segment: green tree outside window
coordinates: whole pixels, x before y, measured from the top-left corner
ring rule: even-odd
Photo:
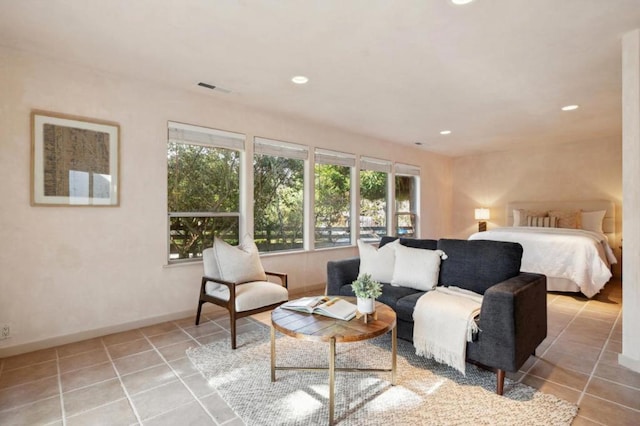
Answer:
[[[239,223],[240,175],[240,152],[223,148],[183,143],[168,142],[167,166],[168,174],[167,188],[170,234],[170,259],[175,260],[179,259],[200,258],[204,248],[212,246],[214,234],[232,244],[238,244]],[[225,213],[233,215],[224,216]]]

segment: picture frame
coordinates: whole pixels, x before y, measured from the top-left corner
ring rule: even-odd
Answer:
[[[119,206],[120,181],[119,170],[119,146],[120,128],[117,123],[43,111],[33,110],[31,114],[32,141],[31,152],[32,183],[31,188],[31,204],[35,206]]]

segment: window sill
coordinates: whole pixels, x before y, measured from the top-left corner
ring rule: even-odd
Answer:
[[[343,245],[345,246],[329,247],[307,250],[293,250],[270,252],[261,252],[259,257],[263,258],[276,257],[292,255],[300,255],[309,254],[317,252],[325,252],[329,251],[353,249],[357,245]],[[197,265],[201,267],[202,263],[202,259],[185,260],[167,263],[163,265],[163,268],[176,268]]]

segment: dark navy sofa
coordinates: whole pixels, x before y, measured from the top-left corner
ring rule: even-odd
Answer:
[[[505,372],[516,372],[547,336],[547,325],[546,276],[539,274],[520,272],[522,252],[522,246],[517,243],[482,240],[463,240],[447,239],[433,240],[400,238],[400,244],[410,247],[444,251],[449,258],[441,261],[438,285],[461,287],[484,295],[480,316],[477,320],[480,330],[474,340],[467,344],[467,361],[497,372],[497,393],[502,396]],[[424,292],[410,288],[393,286],[383,282],[383,293],[377,300],[393,308],[397,315],[398,337],[412,342],[413,335],[413,311],[418,299]],[[358,257],[327,262],[327,294],[352,296],[351,283],[358,277],[360,261]],[[396,239],[392,237],[383,237],[380,247]]]

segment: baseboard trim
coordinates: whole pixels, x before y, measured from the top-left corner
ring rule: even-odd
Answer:
[[[618,359],[618,363],[624,367],[625,367],[634,371],[640,373],[640,360],[631,358],[622,354],[619,354]]]
[[[178,320],[195,315],[195,308],[187,311],[182,311],[164,315],[157,316],[111,326],[78,332],[42,340],[35,341],[4,348],[0,348],[0,358],[4,358],[21,354],[85,340],[148,326],[168,321]],[[203,309],[203,313],[207,314],[225,313],[224,309],[214,305],[207,309]]]
[[[0,348],[0,358],[4,358],[44,349],[117,333],[169,321],[179,320],[191,316],[195,316],[196,306],[192,309],[143,319],[106,327],[78,332],[42,340],[35,341],[8,347]],[[296,298],[301,296],[310,292],[317,292],[324,293],[325,283],[306,286],[299,289],[292,289],[290,292],[290,298]],[[227,311],[223,308],[212,304],[204,304],[202,314],[216,314],[225,315]]]

